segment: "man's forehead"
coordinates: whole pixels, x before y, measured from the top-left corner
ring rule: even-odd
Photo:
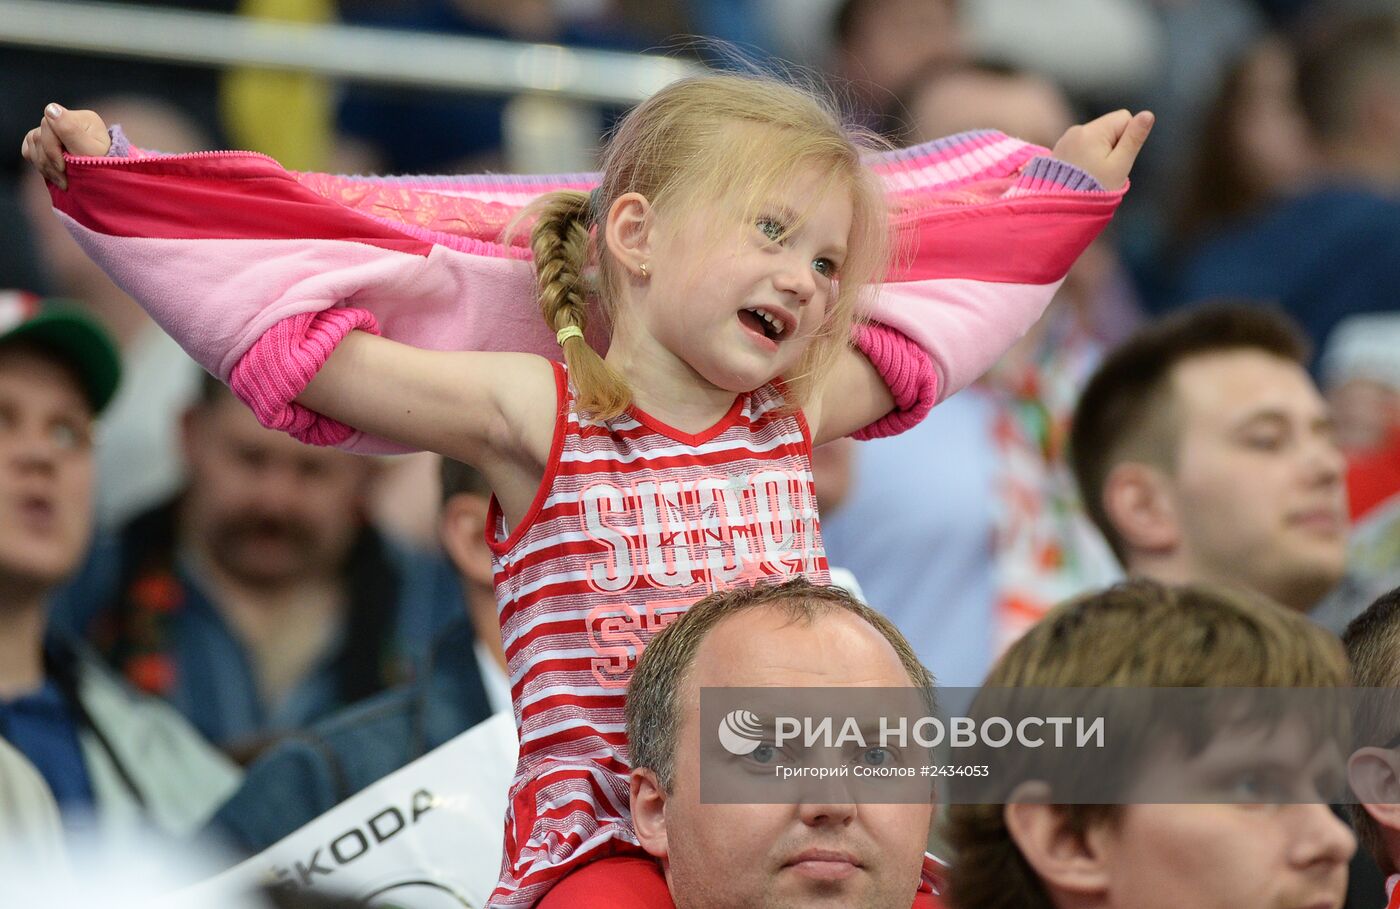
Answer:
[[[760,606],[731,615],[715,625],[697,650],[692,678],[698,687],[847,686],[903,687],[912,684],[891,644],[872,626],[856,614],[839,609],[819,610],[810,618],[796,617],[781,608]]]
[[[78,374],[62,355],[27,341],[0,343],[0,382],[22,382],[31,387],[40,385],[52,394],[62,397],[64,406],[80,411],[88,418],[95,416]]]
[[[1184,420],[1200,419],[1213,422],[1233,422],[1268,413],[1312,419],[1326,417],[1326,405],[1313,381],[1299,363],[1258,349],[1243,348],[1202,354],[1184,359],[1173,368],[1170,378],[1174,402]]]

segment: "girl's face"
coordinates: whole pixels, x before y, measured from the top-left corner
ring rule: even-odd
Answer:
[[[850,192],[813,168],[767,199],[751,222],[738,216],[733,205],[721,204],[681,219],[658,218],[647,303],[639,314],[652,338],[691,368],[705,383],[732,392],[752,391],[779,376],[790,375],[824,324],[836,292],[835,283],[845,256],[854,213]]]

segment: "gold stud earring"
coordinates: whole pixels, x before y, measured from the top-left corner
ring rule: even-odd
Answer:
[[[641,275],[644,279],[649,279],[650,276],[648,263],[639,263],[638,268]]]

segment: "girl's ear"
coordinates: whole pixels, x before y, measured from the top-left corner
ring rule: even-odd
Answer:
[[[645,277],[643,266],[651,260],[655,216],[649,201],[641,193],[629,192],[618,197],[609,208],[604,226],[604,238],[609,254],[624,267],[629,274],[640,279]]]

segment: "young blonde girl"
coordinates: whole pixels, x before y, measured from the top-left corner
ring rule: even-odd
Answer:
[[[426,350],[377,336],[380,320],[354,304],[396,284],[432,299],[431,254],[390,280],[363,263],[299,279],[331,282],[330,306],[259,324],[256,339],[232,356],[204,357],[267,422],[312,441],[344,442],[340,425],[409,447],[433,450],[480,468],[495,492],[488,534],[521,748],[510,799],[502,876],[491,906],[532,906],[558,879],[583,862],[638,848],[630,828],[623,698],[632,666],[648,639],[695,600],[718,587],[797,573],[828,580],[809,468],[812,445],[865,430],[899,408],[917,409],[924,383],[944,397],[1022,332],[1053,294],[1053,280],[1006,313],[990,312],[978,294],[958,288],[936,308],[931,330],[955,334],[951,347],[930,351],[920,328],[859,325],[889,262],[888,179],[871,171],[863,150],[819,101],[787,85],[755,77],[709,76],[675,83],[630,112],[608,145],[598,188],[548,193],[526,211],[541,310],[563,353],[563,365],[533,354]],[[1049,190],[1073,210],[1075,181],[1102,197],[1122,186],[1151,119],[1120,112],[1068,133],[1055,152],[1083,170],[1045,159],[1023,160],[1001,195]],[[58,185],[79,172],[64,165],[61,150],[106,153],[106,128],[89,112],[51,112],[26,141],[25,154]],[[161,322],[194,352],[204,351],[211,329],[167,317]],[[55,189],[57,207],[86,228],[101,220],[82,209],[83,194]],[[599,317],[611,328],[605,357],[594,348]],[[981,204],[969,173],[962,206]]]

